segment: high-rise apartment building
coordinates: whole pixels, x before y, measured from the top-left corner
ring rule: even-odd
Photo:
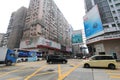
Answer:
[[[53,0],[30,0],[29,8],[28,9],[25,24],[25,26],[20,48],[29,49],[33,49],[38,51],[42,53],[53,53],[65,51],[67,52],[68,50],[68,53],[71,47],[70,30],[70,26],[64,16],[59,9]]]
[[[0,48],[2,45],[4,33],[0,33]]]
[[[80,30],[74,30],[72,34],[72,50],[74,55],[81,54],[82,54],[82,50],[81,52],[80,47],[82,47],[83,45],[83,35],[82,37],[83,33],[82,35],[83,30],[82,29]]]
[[[120,0],[85,0],[85,9],[86,9],[86,15],[84,16],[84,24],[85,24],[86,33],[88,33],[86,36],[87,36],[87,40],[86,41],[87,41],[87,44],[89,48],[90,53],[95,53],[95,54],[98,54],[98,53],[104,53],[105,52],[106,54],[113,54],[114,53],[115,54],[115,52],[119,59],[120,58]],[[89,28],[87,28],[88,26],[86,26],[88,22],[90,22],[90,20],[92,21],[94,19],[93,23],[92,22],[88,24],[91,24],[91,26],[89,25]],[[98,20],[98,18],[96,18],[97,20],[95,20],[95,17],[97,13],[97,17],[99,17],[99,21],[97,21]],[[90,17],[92,14],[95,14],[93,17],[91,17],[91,20]],[[101,22],[102,25],[97,24],[97,22],[99,22],[100,23]],[[92,28],[93,28],[93,31],[92,31]],[[91,32],[89,32],[91,30]],[[95,32],[95,30],[97,31]],[[94,25],[92,26],[92,25]],[[90,28],[90,27],[92,27]],[[96,9],[95,8],[96,8]],[[96,12],[96,13],[95,12]],[[96,21],[96,22],[95,22]],[[96,28],[96,29],[95,29]],[[88,31],[89,30],[89,31]],[[89,32],[89,33],[88,32]]]
[[[4,36],[3,39],[2,45],[3,47],[7,47],[8,43],[8,39],[10,34],[11,33],[13,28],[13,24],[15,12],[14,11],[11,15],[11,17],[9,21],[9,25],[8,26],[7,31]]]
[[[17,11],[12,13],[9,23],[6,34],[4,36],[2,45],[3,47],[7,47],[11,49],[18,48],[19,48],[20,42],[21,38],[22,40],[23,31],[25,23],[24,24],[26,15],[27,9],[28,8],[22,7],[21,8],[17,10]]]

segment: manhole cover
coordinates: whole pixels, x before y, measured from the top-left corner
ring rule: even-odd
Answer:
[[[50,70],[46,70],[50,72],[55,71],[52,69],[48,69]]]

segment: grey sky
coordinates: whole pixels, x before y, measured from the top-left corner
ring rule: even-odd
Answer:
[[[72,26],[74,30],[83,29],[83,20],[82,20],[85,13],[84,6],[84,0],[54,0],[58,6],[61,11],[64,15],[67,20]],[[28,7],[29,3],[30,0],[1,0],[0,3],[0,33],[6,33],[10,18],[12,12],[16,11],[16,10],[22,6]]]

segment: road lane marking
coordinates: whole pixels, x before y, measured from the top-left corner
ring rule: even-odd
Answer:
[[[120,71],[119,73],[105,73],[108,74],[109,76],[116,75],[120,75]]]
[[[69,75],[71,73],[77,68],[81,65],[79,64],[77,65],[64,74],[62,74],[62,79],[63,79]]]
[[[7,75],[11,73],[18,72],[16,71],[21,71],[23,69],[28,67],[26,66],[23,67],[19,66],[22,67],[14,70],[12,70],[8,72],[4,72],[4,75],[3,73],[1,74],[0,72],[0,77],[2,77]],[[8,67],[5,67],[1,69],[7,68]],[[42,63],[44,62],[39,62]]]
[[[120,71],[118,70],[108,70],[104,71],[109,75],[110,78],[120,78]]]
[[[120,75],[112,75],[114,76],[110,76],[110,78],[120,78]]]
[[[53,72],[47,72],[39,74],[34,75],[34,76],[43,75],[44,75],[52,73],[57,73],[55,71]]]
[[[58,72],[56,71],[52,72],[47,72],[34,75],[35,76],[44,75],[54,73]],[[16,80],[20,79],[24,77],[28,77],[26,76],[21,76],[23,77],[18,77],[6,79],[9,80]]]
[[[61,68],[60,63],[58,66],[58,80],[62,80]]]
[[[57,71],[49,72],[50,71],[42,73],[40,73],[33,76],[44,75],[54,73],[58,73],[58,69]],[[68,70],[66,69],[59,71],[61,72],[65,70]],[[60,74],[61,74],[61,73],[60,72]]]
[[[6,76],[7,75],[11,73],[13,73],[19,71],[23,71],[21,70],[29,67],[21,67],[23,68],[19,68],[8,72],[4,72],[4,74],[2,73],[0,73],[0,77]]]
[[[22,69],[26,68],[27,67],[24,67],[17,69],[7,72],[2,75],[0,75],[0,77],[2,77],[11,73],[19,71]]]
[[[10,78],[6,80],[18,80],[22,78],[23,77],[16,77],[14,78]]]
[[[46,67],[47,67],[47,65],[43,65],[45,66],[41,67],[38,69],[33,73],[25,78],[24,80],[28,80],[32,77],[37,73]]]
[[[68,64],[71,66],[75,67],[77,65],[73,64]]]
[[[104,72],[109,73],[120,72],[120,70],[107,70]]]
[[[0,74],[1,75],[5,73],[7,72],[3,72],[1,73]]]
[[[40,73],[33,76],[44,75],[52,73],[56,73],[57,72],[58,74],[58,69],[57,71],[49,72],[50,71],[42,73]],[[69,69],[65,69],[60,71],[61,72],[65,70],[67,70]]]
[[[58,66],[58,73],[59,75],[58,80],[62,80],[75,70],[77,68],[81,65],[79,64],[75,66],[65,73],[63,74],[61,74],[61,68],[59,64]]]

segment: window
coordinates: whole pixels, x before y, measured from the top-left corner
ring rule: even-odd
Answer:
[[[33,31],[33,29],[30,30]]]
[[[113,2],[110,0],[109,0],[109,2]]]
[[[120,13],[120,9],[116,10],[119,12],[117,13]]]
[[[94,60],[98,60],[99,58],[99,56],[95,56],[90,59]]]
[[[110,60],[114,59],[113,56],[96,56],[91,59],[95,60]]]
[[[115,4],[116,7],[119,7],[120,5],[120,3]]]
[[[117,19],[118,21],[118,17],[114,17],[116,21]]]
[[[114,24],[112,24],[112,27],[116,27],[116,25]]]
[[[95,60],[101,60],[102,59],[101,56],[97,56],[96,55]]]
[[[104,28],[109,28],[109,26],[107,25],[105,25]]]
[[[102,60],[109,60],[114,59],[112,56],[101,56]]]
[[[11,57],[15,57],[15,54],[13,53],[10,54]]]
[[[115,2],[120,0],[114,0]]]
[[[111,9],[112,8],[115,6],[111,5]]]
[[[117,27],[120,27],[120,23],[116,24],[119,26]]]
[[[116,14],[116,12],[114,11],[111,12],[114,14]]]

